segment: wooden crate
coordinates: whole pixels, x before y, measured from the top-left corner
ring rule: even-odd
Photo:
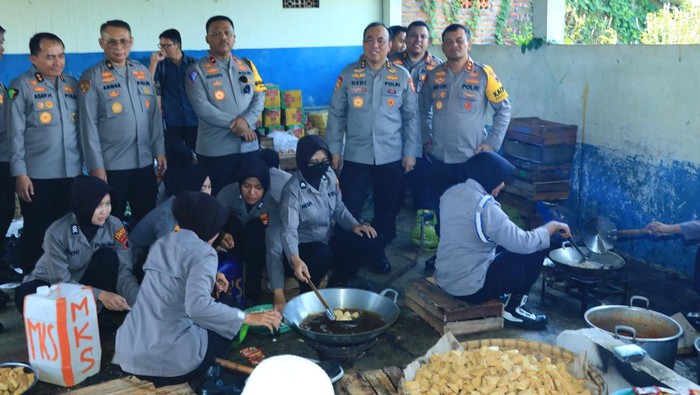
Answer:
[[[133,376],[128,376],[79,389],[69,390],[71,395],[92,395],[96,394],[129,395],[146,395],[150,394],[167,395],[192,395],[196,394],[186,383],[156,388],[151,382],[141,380]]]
[[[415,312],[437,331],[442,334],[449,331],[456,335],[463,334],[475,333],[493,329],[499,329],[503,327],[503,304],[496,301],[489,301],[482,304],[473,306],[463,301],[456,299],[436,286],[433,279],[418,278],[408,282],[405,292],[407,306]]]
[[[570,196],[569,180],[538,182],[528,182],[514,178],[509,180],[503,190],[513,194],[533,201],[566,199]]]
[[[516,158],[508,155],[503,155],[507,160],[516,167],[513,176],[519,179],[534,182],[569,180],[571,175],[572,163],[570,162],[549,165],[532,162]]]
[[[399,367],[394,366],[376,370],[364,371],[347,370],[342,379],[335,384],[335,391],[336,395],[390,395],[399,394],[399,383],[404,374]]]
[[[575,145],[538,145],[512,139],[505,137],[502,147],[504,154],[513,157],[526,160],[540,164],[559,164],[572,162],[575,150]]]
[[[511,119],[507,132],[506,137],[515,140],[537,145],[557,145],[561,144],[572,145],[576,144],[577,125],[569,125],[548,121],[535,117],[529,117],[527,118],[515,118]]]

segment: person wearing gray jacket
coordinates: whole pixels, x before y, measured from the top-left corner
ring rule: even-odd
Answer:
[[[167,166],[165,156],[162,118],[151,76],[146,66],[128,58],[133,41],[130,25],[120,20],[110,20],[101,25],[99,43],[105,54],[104,59],[84,72],[79,83],[80,92],[79,99],[80,109],[81,141],[85,158],[85,164],[90,174],[104,179],[113,189],[114,215],[124,220],[127,201],[131,209],[129,224],[132,227],[151,210],[155,207],[157,188],[156,173],[153,160],[157,161],[158,176],[164,176]]]
[[[259,313],[246,313],[236,308],[215,301],[211,294],[215,287],[217,268],[217,253],[211,245],[217,237],[227,217],[227,210],[211,196],[200,192],[184,192],[177,196],[173,204],[173,212],[180,228],[157,241],[151,249],[144,267],[146,273],[136,301],[121,327],[117,331],[114,360],[126,372],[152,382],[157,386],[176,384],[198,378],[214,362],[215,357],[226,358],[231,341],[243,324],[267,326],[270,330],[278,329],[282,318],[276,310]]]
[[[658,236],[665,236],[677,234],[681,234],[685,240],[689,241],[691,240],[695,241],[700,239],[700,220],[692,220],[673,224],[667,224],[657,221],[650,222],[645,228],[649,233]],[[694,279],[694,289],[700,293],[700,249],[696,252]]]
[[[330,154],[327,143],[317,135],[309,135],[300,139],[297,145],[296,161],[298,170],[283,188],[280,205],[280,217],[282,225],[282,246],[296,278],[301,281],[300,292],[305,292],[310,289],[307,283],[310,278],[317,285],[330,268],[334,269],[331,284],[341,285],[353,275],[359,262],[377,253],[380,248],[376,239],[378,233],[369,225],[360,224],[345,206],[336,176],[330,168]]]
[[[128,249],[128,235],[121,221],[111,215],[110,190],[107,184],[97,177],[80,175],[73,182],[71,192],[74,210],[53,223],[46,232],[43,246],[45,251],[37,263],[36,268],[24,278],[23,282],[15,291],[15,304],[22,315],[25,296],[36,292],[37,287],[62,283],[81,284],[91,286],[99,309],[103,306],[108,310],[119,311],[127,310],[136,297],[138,290],[135,280],[130,274],[131,261]]]
[[[525,307],[530,289],[537,279],[541,271],[546,249],[550,246],[550,238],[555,232],[564,237],[571,237],[568,225],[555,221],[551,221],[533,230],[527,231],[521,229],[509,219],[495,198],[503,187],[505,181],[515,169],[507,160],[494,152],[483,152],[475,155],[464,164],[460,174],[461,182],[448,189],[441,198],[440,205],[441,237],[439,241],[435,269],[435,278],[438,285],[448,293],[471,304],[478,304],[508,294],[503,315],[505,326],[527,329],[544,329],[548,323],[545,315],[532,313]]]
[[[373,187],[374,215],[372,222],[385,246],[396,236],[396,214],[402,174],[413,170],[417,157],[421,157],[421,147],[417,101],[417,96],[409,73],[402,67],[392,64],[386,57],[390,47],[388,30],[382,23],[372,23],[363,31],[363,55],[360,61],[352,63],[343,69],[337,81],[330,105],[326,137],[332,156],[332,168],[340,172],[340,180],[344,202],[353,217],[359,218],[370,188]],[[391,268],[383,249],[370,262],[371,268],[380,273],[390,272]]]
[[[286,302],[284,295],[284,270],[282,254],[281,229],[278,203],[270,193],[270,174],[267,164],[258,158],[249,158],[242,163],[238,173],[238,181],[223,188],[216,197],[219,202],[229,209],[242,226],[242,230],[233,235],[234,244],[233,253],[240,257],[245,263],[246,273],[244,288],[246,298],[259,303],[261,295],[261,284],[263,269],[266,269],[270,288],[273,292],[273,306],[277,311],[282,312]]]
[[[188,68],[186,87],[187,96],[199,120],[196,150],[199,162],[209,169],[212,175],[213,193],[216,195],[220,189],[236,181],[236,172],[241,161],[250,156],[257,156],[259,145],[256,134],[253,129],[263,110],[266,88],[254,64],[248,59],[235,57],[231,52],[235,43],[234,25],[230,18],[223,16],[214,16],[206,22],[206,40],[210,48],[207,55]]]
[[[42,253],[41,242],[49,225],[70,210],[69,196],[72,179],[81,173],[82,165],[78,125],[77,80],[63,73],[65,62],[65,49],[60,37],[50,33],[37,33],[29,41],[31,68],[10,83],[6,96],[9,100],[5,105],[5,113],[10,152],[9,160],[11,177],[15,177],[15,189],[20,200],[24,224],[19,251],[19,260],[25,274],[31,272]]]

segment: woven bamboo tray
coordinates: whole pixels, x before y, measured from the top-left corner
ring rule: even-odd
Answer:
[[[574,361],[578,357],[575,353],[563,348],[549,344],[523,339],[484,339],[482,340],[473,340],[460,343],[465,351],[473,350],[477,350],[483,347],[496,346],[503,350],[510,350],[517,349],[520,353],[527,354],[532,354],[537,358],[550,357],[554,363],[563,362],[568,364]],[[587,370],[587,380],[598,390],[597,395],[608,395],[608,390],[605,381],[601,372],[589,363]],[[403,377],[400,383],[399,394],[406,394],[404,387],[405,380]]]

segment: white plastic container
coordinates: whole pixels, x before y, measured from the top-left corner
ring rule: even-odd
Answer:
[[[92,290],[88,287],[71,284],[59,284],[49,287],[40,287],[36,294],[28,295],[24,301],[24,315],[25,331],[30,364],[38,370],[40,380],[49,383],[66,387],[71,387],[100,371],[101,351],[96,305]]]

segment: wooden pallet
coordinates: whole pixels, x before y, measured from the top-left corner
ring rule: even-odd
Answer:
[[[433,279],[418,278],[408,282],[405,292],[407,305],[437,331],[441,334],[451,331],[454,335],[476,333],[493,329],[499,329],[503,327],[503,304],[497,301],[488,301],[482,304],[474,306],[453,297],[439,288],[434,283]]]
[[[96,394],[129,395],[194,395],[195,393],[186,383],[156,388],[151,382],[141,380],[133,376],[128,376],[87,387],[70,391],[70,395],[92,395]]]
[[[348,370],[340,381],[335,384],[335,391],[336,395],[392,395],[399,394],[399,383],[404,374],[399,367],[393,366],[377,370],[363,371]]]

